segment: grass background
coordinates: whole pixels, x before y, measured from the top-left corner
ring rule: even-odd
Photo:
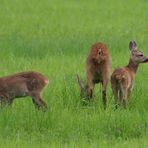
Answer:
[[[49,85],[44,91],[43,96],[47,103],[49,108],[47,112],[43,112],[35,110],[30,97],[15,100],[12,108],[0,109],[0,147],[92,147],[148,147],[148,106],[148,89],[147,85],[148,79],[147,75],[148,71],[147,64],[144,64],[139,67],[136,78],[134,90],[132,94],[132,99],[129,104],[127,110],[118,109],[117,111],[114,111],[114,102],[109,84],[108,89],[108,105],[107,112],[103,110],[100,91],[100,85],[96,86],[95,91],[95,103],[91,106],[82,106],[79,99],[79,88],[76,79],[77,72],[85,80],[85,60],[91,45],[96,42],[101,41],[106,43],[112,56],[112,61],[113,69],[119,66],[123,66],[128,63],[129,54],[128,45],[130,40],[136,40],[139,48],[148,56],[148,46],[147,42],[148,36],[148,21],[146,21],[148,17],[148,1],[144,0],[127,0],[123,1],[109,0],[66,0],[62,1],[58,0],[4,0],[0,0],[0,76],[9,75],[18,72],[28,70],[32,70],[41,72],[49,78]]]

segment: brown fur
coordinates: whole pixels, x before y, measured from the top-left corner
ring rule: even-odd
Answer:
[[[106,109],[107,103],[106,94],[106,90],[108,82],[110,78],[111,66],[111,58],[107,48],[105,44],[100,42],[95,44],[91,47],[90,52],[87,58],[86,63],[86,69],[87,81],[87,85],[82,85],[82,81],[81,83],[79,78],[78,77],[78,81],[80,85],[81,89],[81,94],[84,94],[85,91],[85,93],[89,98],[91,100],[93,95],[93,91],[95,84],[100,83],[102,84],[102,97],[104,108],[105,109]]]
[[[129,97],[131,92],[133,88],[134,81],[136,72],[137,72],[138,67],[140,63],[144,63],[148,62],[148,58],[147,57],[143,55],[143,53],[138,50],[135,42],[130,42],[129,46],[131,51],[131,55],[130,58],[129,63],[128,65],[122,68],[115,69],[111,77],[111,82],[113,94],[115,98],[115,105],[117,109],[117,105],[121,103],[123,104],[124,108],[126,108],[126,101],[127,97]]]
[[[30,96],[32,97],[32,100],[36,107],[37,106],[38,108],[42,107],[43,108],[47,108],[47,107],[46,103],[42,100],[41,96],[41,92],[44,87],[48,84],[48,79],[44,76],[41,74],[37,72],[22,72],[13,75],[2,77],[0,79],[0,102],[3,104],[11,105],[12,104],[14,99],[16,98]]]

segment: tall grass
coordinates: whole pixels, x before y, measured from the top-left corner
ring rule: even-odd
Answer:
[[[148,71],[146,63],[139,67],[136,79],[134,90],[132,94],[132,98],[129,103],[126,111],[121,108],[114,112],[114,101],[112,95],[110,86],[108,86],[108,105],[107,112],[103,110],[99,84],[95,89],[95,100],[93,104],[84,106],[80,103],[79,96],[79,88],[76,79],[77,72],[85,80],[85,59],[92,44],[99,41],[106,42],[112,56],[112,60],[113,68],[127,64],[129,55],[128,45],[130,40],[136,40],[139,46],[144,53],[148,55],[147,45],[148,32],[147,28],[148,24],[147,17],[148,2],[145,0],[127,0],[123,1],[109,0],[68,1],[52,0],[45,0],[41,1],[37,0],[17,0],[9,1],[1,0],[0,9],[0,76],[9,75],[18,72],[28,70],[32,70],[41,72],[49,78],[49,86],[44,90],[43,97],[47,103],[49,108],[47,112],[42,112],[35,109],[30,97],[15,100],[12,108],[8,108],[0,109],[0,147],[92,147],[147,147],[148,127],[148,98],[148,89],[147,85],[148,79],[147,75]]]

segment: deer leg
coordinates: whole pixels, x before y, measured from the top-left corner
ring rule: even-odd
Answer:
[[[91,102],[93,95],[94,83],[92,82],[91,81],[88,85],[88,93],[89,99]]]
[[[114,94],[115,98],[114,96],[115,102],[115,109],[117,109],[119,104],[118,94],[118,90],[116,90],[116,92]]]
[[[0,96],[0,101],[2,106],[4,107],[5,106],[11,106],[13,102],[13,99],[11,98],[2,96],[1,98]]]
[[[11,108],[12,106],[12,102],[8,102],[4,101],[5,102],[1,102],[0,104],[2,108],[7,107]]]
[[[115,103],[115,109],[119,108],[118,107],[118,98],[119,100],[118,95],[118,90],[117,83],[116,82],[112,80],[111,83],[112,92],[114,97]]]
[[[6,106],[7,105],[7,101],[3,100],[1,100],[1,106],[2,108]]]
[[[128,90],[128,92],[127,97],[130,98],[132,90],[133,90],[133,84]]]
[[[128,92],[127,88],[123,87],[121,87],[122,95],[122,103],[124,108],[126,109],[126,103]]]
[[[123,106],[126,110],[126,95],[124,95],[123,102]]]
[[[36,92],[32,92],[34,93],[31,93],[32,99],[33,102],[38,109],[41,108],[47,108],[47,104],[45,103],[41,97],[40,93]]]
[[[118,107],[118,99],[119,101],[118,94],[118,89],[116,85],[117,84],[112,84],[112,90],[115,102],[115,109],[119,108]]]
[[[93,74],[89,71],[87,71],[87,75],[88,87],[88,94],[89,100],[92,100],[93,94],[94,85],[93,78]]]
[[[6,105],[6,98],[4,96],[0,96],[0,100],[1,106],[2,107]]]
[[[104,109],[106,109],[107,105],[106,91],[108,81],[107,80],[103,80],[102,85],[102,97]]]
[[[93,93],[94,85],[93,80],[91,76],[88,80],[88,96],[90,100],[92,99],[93,95]]]
[[[122,104],[123,97],[123,93],[120,89],[119,91],[119,104]]]
[[[7,102],[8,106],[10,106],[11,108],[13,101],[13,99],[11,97]]]

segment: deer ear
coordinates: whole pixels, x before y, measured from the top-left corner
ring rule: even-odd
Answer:
[[[134,41],[130,41],[129,45],[129,49],[132,50],[136,48],[137,46],[136,42]]]
[[[77,73],[77,77],[78,83],[79,85],[81,90],[85,87],[84,84],[84,83],[80,78],[78,74]]]

